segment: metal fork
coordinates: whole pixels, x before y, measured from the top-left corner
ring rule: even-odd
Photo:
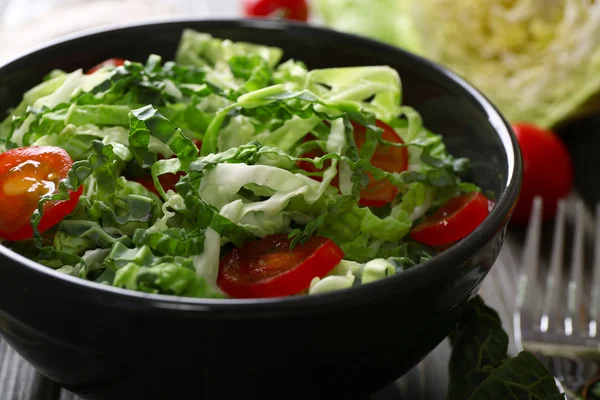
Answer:
[[[586,241],[585,226],[590,218],[581,199],[575,202],[573,232],[570,262],[567,268],[564,262],[567,237],[567,221],[568,207],[565,199],[559,201],[554,226],[550,259],[546,266],[540,258],[540,247],[542,236],[542,198],[535,198],[526,237],[517,291],[516,308],[513,319],[516,347],[534,353],[560,382],[572,397],[593,381],[598,381],[600,353],[600,203],[596,208],[594,243],[594,254],[591,265],[586,264],[585,253]]]

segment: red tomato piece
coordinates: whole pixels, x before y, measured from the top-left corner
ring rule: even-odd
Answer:
[[[91,74],[95,72],[101,68],[107,66],[112,66],[116,67],[119,66],[124,65],[125,60],[120,58],[110,58],[96,65],[88,70],[86,74]]]
[[[175,190],[175,186],[179,181],[180,178],[186,174],[182,172],[178,172],[177,174],[170,173],[164,174],[159,176],[159,181],[165,192],[169,190]],[[146,189],[155,194],[159,196],[160,195],[154,184],[154,182],[151,175],[145,175],[134,180],[143,185]]]
[[[510,221],[516,224],[528,224],[533,199],[537,195],[541,196],[543,203],[543,211],[542,216],[543,220],[551,219],[555,214],[558,200],[568,195],[573,185],[573,165],[568,149],[559,137],[553,132],[541,129],[531,124],[513,124],[513,129],[516,135],[522,154],[524,168],[523,181],[519,200]]]
[[[400,172],[405,171],[408,167],[408,153],[406,147],[399,147],[378,145],[370,161],[375,166],[387,172]],[[372,206],[376,207],[383,206],[392,201],[395,197],[397,193],[397,188],[391,183],[384,179],[376,181],[369,172],[369,184],[361,190],[359,204],[366,206]],[[382,138],[388,142],[397,143],[404,143],[403,141],[390,126],[378,120],[375,125],[383,129]],[[366,140],[366,128],[353,122],[355,143],[359,149],[363,146]],[[317,172],[321,171],[309,162],[298,162],[298,167],[310,172]],[[319,149],[316,149],[304,154],[302,158],[313,158],[322,156],[323,152]],[[339,188],[338,174],[332,181],[332,185]],[[320,181],[321,177],[314,177],[312,178]],[[325,163],[325,169],[329,165]]]
[[[66,177],[73,163],[67,152],[63,149],[52,146],[41,146],[37,147],[23,147],[10,150],[0,155],[0,210],[11,210],[0,214],[0,237],[7,240],[21,240],[33,237],[33,230],[30,224],[30,218],[37,207],[39,199],[46,194],[52,194],[57,192],[59,182]],[[43,213],[38,229],[42,232],[57,224],[65,217],[73,211],[83,190],[82,186],[76,191],[70,191],[70,200],[45,202]]]
[[[344,253],[334,242],[327,238],[314,236],[304,245],[297,245],[290,251],[290,241],[285,234],[269,235],[263,239],[246,243],[242,248],[235,248],[221,260],[217,282],[218,286],[227,294],[236,298],[259,298],[289,296],[300,292],[308,288],[314,277],[323,277],[329,272],[343,259]]]
[[[308,172],[313,173],[321,172],[324,171],[316,167],[312,163],[305,161],[298,161],[297,164],[298,167]],[[301,158],[308,158],[313,159],[324,155],[323,151],[319,148],[311,150],[301,156]],[[304,142],[316,139],[313,135],[309,134],[305,136]],[[312,176],[311,178],[318,181],[322,181],[322,176]],[[328,159],[324,165],[324,169],[327,169],[331,163]],[[333,185],[337,187],[339,185]]]
[[[286,19],[302,21],[307,21],[309,12],[306,0],[243,0],[243,12],[246,17],[276,17]]]
[[[424,218],[423,222],[413,228],[410,235],[413,240],[432,246],[441,246],[449,244],[464,238],[483,222],[488,215],[490,211],[491,204],[485,196],[479,192],[471,192],[471,193],[456,197],[449,200],[432,215]]]
[[[399,173],[408,169],[408,152],[406,147],[399,147],[378,145],[370,161],[372,165],[387,172],[395,172]],[[390,202],[395,198],[398,189],[391,183],[384,179],[377,181],[369,174],[369,184],[360,191],[360,205],[380,207]],[[378,120],[375,125],[383,129],[382,139],[389,142],[402,144],[404,142],[390,126]],[[354,138],[357,146],[360,150],[366,139],[366,129],[358,124],[354,124]]]

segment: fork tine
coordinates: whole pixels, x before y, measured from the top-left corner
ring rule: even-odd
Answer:
[[[593,276],[591,289],[590,308],[589,337],[596,337],[598,320],[600,317],[600,245],[600,203],[596,204],[595,221],[594,248],[593,271]]]
[[[567,303],[568,307],[567,316],[565,319],[565,333],[568,337],[573,333],[574,329],[578,329],[582,328],[582,316],[580,312],[580,308],[583,303],[583,293],[584,289],[582,280],[583,276],[584,231],[584,206],[582,201],[576,201],[576,214],[575,218],[573,250],[571,259],[569,280],[567,296]]]
[[[559,318],[556,314],[556,310],[561,310],[561,293],[563,288],[562,281],[562,275],[564,247],[566,204],[565,199],[559,199],[557,206],[557,210],[553,235],[552,250],[550,261],[550,267],[546,282],[546,287],[544,295],[542,316],[540,322],[540,331],[547,332],[549,328],[550,319]],[[554,316],[550,316],[552,311],[554,311]]]
[[[541,197],[537,196],[533,200],[532,207],[532,211],[526,235],[524,250],[521,266],[522,270],[519,277],[516,306],[519,313],[514,322],[520,326],[523,324],[531,325],[535,320],[535,315],[537,311],[534,306],[540,303],[534,300],[538,297],[539,289],[537,275],[539,260],[539,251],[541,235],[542,209],[543,206]]]
[[[532,214],[526,237],[522,263],[518,284],[517,307],[513,315],[514,341],[517,349],[531,351],[547,365],[552,375],[556,376],[568,391],[578,392],[585,383],[598,375],[599,367],[593,356],[600,347],[600,342],[597,324],[600,322],[600,203],[596,206],[594,268],[589,291],[587,279],[584,286],[584,262],[585,236],[592,234],[585,229],[591,227],[592,220],[582,201],[559,200],[554,225],[553,242],[547,277],[543,281],[538,277],[537,270],[543,266],[539,264],[541,257],[540,253],[541,231],[541,200],[536,198],[533,205]],[[568,278],[565,270],[564,251],[568,245],[572,247]],[[571,211],[574,211],[574,233],[572,243],[567,237],[567,224],[572,220]]]

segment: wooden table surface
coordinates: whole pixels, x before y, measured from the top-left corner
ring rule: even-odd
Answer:
[[[174,0],[155,1],[151,0],[104,0],[100,1],[60,0],[0,0],[0,62],[44,41],[78,30],[108,23],[125,22],[143,18],[167,17],[184,13],[189,16],[208,17],[229,17],[238,15],[239,0],[202,1]],[[0,400],[76,400],[76,396],[60,388],[39,374],[17,354],[0,338]],[[420,364],[393,385],[372,396],[371,400],[418,399],[440,399],[445,397],[447,382],[446,368],[450,349],[445,341]],[[523,239],[523,232],[509,230],[504,247],[498,260],[484,284],[481,292],[486,301],[499,311],[508,332],[512,335],[512,314],[521,244]],[[511,349],[515,352],[514,343]]]

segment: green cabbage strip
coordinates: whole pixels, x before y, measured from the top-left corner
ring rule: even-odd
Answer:
[[[250,144],[206,157],[191,163],[188,176],[182,179],[178,185],[178,192],[185,196],[192,195],[217,210],[230,221],[239,224],[260,237],[270,233],[285,231],[289,221],[308,216],[309,221],[303,229],[296,229],[290,232],[294,239],[294,244],[305,241],[314,234],[330,237],[345,251],[349,259],[364,261],[378,254],[378,248],[387,248],[404,238],[409,231],[412,223],[429,209],[434,192],[445,193],[449,198],[471,188],[464,188],[456,176],[449,169],[445,174],[453,179],[440,179],[441,173],[422,174],[408,171],[398,174],[391,174],[375,168],[369,163],[355,162],[348,157],[333,153],[327,154],[319,159],[308,159],[289,156],[278,149],[254,144]],[[353,169],[361,168],[377,177],[386,178],[399,186],[404,194],[401,201],[391,209],[387,217],[381,218],[375,215],[367,208],[357,206],[357,194],[348,196],[339,194],[329,186],[327,179],[320,183],[305,176],[299,168],[295,174],[278,166],[294,167],[296,162],[302,160],[323,169],[327,160],[343,161]],[[259,194],[271,193],[270,198],[253,201],[251,196],[241,194],[244,187],[252,191],[257,187],[263,189]],[[359,181],[353,184],[358,188],[362,185]],[[429,170],[437,171],[441,168]]]
[[[190,65],[203,66],[208,64],[213,66],[221,62],[228,62],[235,57],[247,57],[258,56],[264,60],[270,67],[274,67],[282,57],[283,53],[280,48],[271,47],[242,42],[235,42],[215,38],[208,34],[197,32],[186,28],[183,32],[178,48],[176,56],[177,62],[183,65]]]

